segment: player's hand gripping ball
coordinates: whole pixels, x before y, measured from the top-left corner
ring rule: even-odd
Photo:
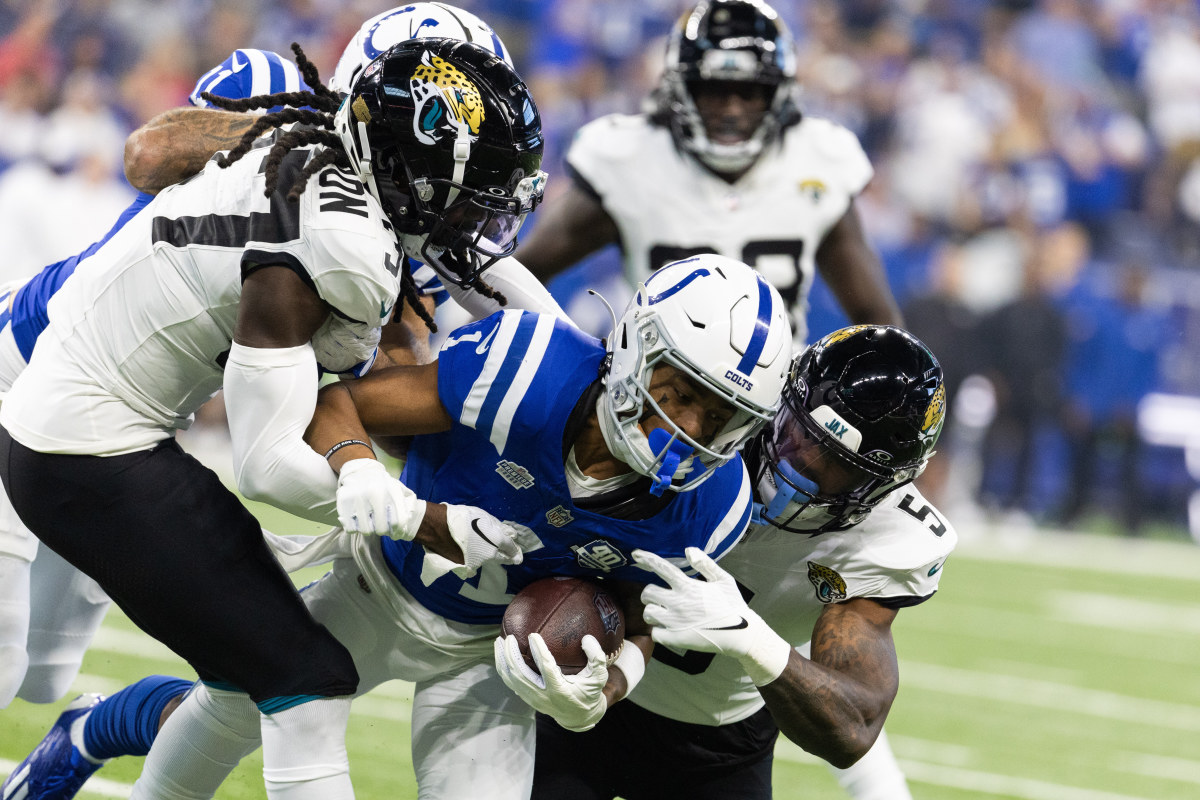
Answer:
[[[595,637],[609,658],[610,665],[619,653],[625,634],[624,616],[615,598],[597,582],[583,578],[567,577],[552,577],[536,581],[520,591],[506,609],[502,622],[502,635],[515,635],[526,664],[533,670],[540,673],[529,649],[528,635],[535,632],[540,634],[564,675],[576,674],[587,666],[588,660],[581,643],[584,636],[590,634]]]

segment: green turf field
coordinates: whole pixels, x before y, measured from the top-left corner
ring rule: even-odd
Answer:
[[[1200,796],[1200,548],[1187,544],[997,530],[964,533],[963,544],[947,565],[940,594],[924,606],[902,612],[895,625],[903,686],[886,728],[917,800],[1020,798],[1031,800],[1191,800]],[[408,754],[409,687],[396,682],[356,702],[348,738],[357,796],[363,800],[391,800],[416,796]],[[189,676],[176,658],[113,611],[89,654],[77,690],[111,692],[133,679],[155,672]],[[776,798],[818,800],[844,797],[824,766],[791,745],[780,745],[775,776]],[[49,707],[16,702],[0,715],[0,771],[6,773],[40,738],[67,700]],[[125,797],[140,768],[140,758],[107,764],[79,797]],[[217,796],[226,800],[263,798],[258,757],[246,760]],[[284,530],[276,512],[263,510],[266,526]]]

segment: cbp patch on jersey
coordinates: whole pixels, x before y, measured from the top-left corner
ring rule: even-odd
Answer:
[[[808,561],[808,577],[814,586],[818,600],[823,603],[828,604],[842,600],[847,597],[847,586],[843,578],[833,569],[812,561]]]
[[[577,561],[584,568],[607,572],[627,564],[629,560],[622,552],[609,542],[602,540],[595,540],[585,545],[572,545],[571,550],[575,553]]]
[[[527,489],[534,486],[535,480],[529,470],[520,465],[508,460],[500,460],[497,464],[496,472],[508,483],[516,489]]]

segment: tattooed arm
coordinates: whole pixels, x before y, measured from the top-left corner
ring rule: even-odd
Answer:
[[[890,627],[897,613],[863,597],[825,607],[813,630],[811,661],[793,651],[782,674],[775,681],[758,687],[782,733],[805,750],[843,769],[857,761],[875,743],[898,690],[898,665]]]
[[[252,115],[195,108],[181,108],[162,113],[132,133],[126,142],[124,157],[125,174],[129,182],[140,191],[153,194],[200,171],[215,152],[233,148],[258,117]]]

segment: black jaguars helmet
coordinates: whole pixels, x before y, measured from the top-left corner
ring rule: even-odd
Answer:
[[[841,529],[859,523],[884,496],[915,479],[924,470],[944,423],[945,391],[941,367],[929,349],[912,334],[893,326],[862,325],[849,327],[827,335],[795,357],[782,397],[782,407],[772,426],[756,443],[756,477],[762,504],[761,519],[786,530],[809,533]]]
[[[712,170],[721,173],[738,172],[752,165],[768,145],[777,139],[783,129],[801,119],[796,100],[794,39],[775,10],[760,0],[704,0],[677,22],[668,40],[668,48],[662,81],[652,98],[652,120],[668,126],[677,147],[691,153]],[[699,87],[709,82],[744,83],[760,85],[769,95],[765,116],[748,138],[735,143],[713,142],[698,111],[694,95]]]
[[[540,169],[544,147],[539,113],[524,83],[511,66],[486,48],[456,39],[423,38],[400,42],[370,62],[358,76],[337,113],[334,124],[358,176],[383,207],[407,255],[432,266],[444,279],[465,287],[496,260],[512,253],[524,218],[542,199],[546,176]]]

